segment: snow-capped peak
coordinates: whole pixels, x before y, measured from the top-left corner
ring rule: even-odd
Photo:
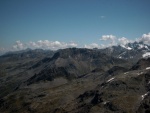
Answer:
[[[133,43],[129,43],[125,46],[128,47],[129,47],[135,50],[140,49],[149,50],[149,46],[145,44],[142,42],[135,42]]]

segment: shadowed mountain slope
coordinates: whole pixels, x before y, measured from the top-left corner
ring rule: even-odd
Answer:
[[[148,67],[150,67],[150,57],[148,58],[144,58],[139,60],[132,68],[134,70],[140,69],[144,69]]]
[[[129,65],[129,63],[125,60],[112,57],[108,56],[107,55],[95,50],[85,49],[70,48],[70,49],[59,50],[59,51],[55,53],[53,57],[48,60],[44,65],[44,66],[39,73],[37,73],[27,81],[29,85],[30,84],[34,82],[38,82],[44,80],[53,80],[54,78],[62,76],[68,79],[76,78],[84,74],[89,73],[93,70],[99,67],[105,70],[106,70],[116,65]],[[32,67],[34,68],[37,64],[36,64]],[[38,68],[38,67],[39,66],[35,67]]]

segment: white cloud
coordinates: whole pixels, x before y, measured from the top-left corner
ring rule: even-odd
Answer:
[[[118,39],[118,43],[121,45],[125,45],[130,42],[131,42],[131,41],[124,37]]]
[[[77,44],[73,42],[68,43],[56,41],[51,41],[45,40],[43,41],[41,40],[36,43],[36,47],[42,48],[45,49],[51,49],[55,50],[69,47],[77,47]]]
[[[102,16],[104,15],[100,16],[101,19],[103,19],[107,16]]]
[[[86,45],[85,43],[84,48],[92,49],[94,48],[98,48],[98,49],[106,47],[107,46],[102,45],[104,44],[99,45],[96,43],[90,43],[92,44]]]
[[[141,41],[146,44],[150,44],[150,33],[146,34],[143,34],[141,38],[138,40]]]
[[[71,42],[69,44],[68,42],[68,47],[77,47],[79,45],[77,43]]]
[[[0,47],[0,51],[4,51],[5,49],[2,47]]]
[[[16,50],[21,50],[26,48],[24,44],[20,41],[19,40],[17,41],[16,42],[13,46],[13,49]]]
[[[110,40],[115,40],[116,38],[116,36],[112,35],[102,35],[101,39],[99,40],[105,40],[103,41]]]
[[[29,42],[28,46],[30,46],[32,48],[39,48],[39,45],[37,43],[30,41],[32,42]]]
[[[67,43],[63,42],[55,41],[44,40],[40,40],[36,42],[32,42],[32,41],[28,43],[25,44],[20,41],[16,41],[16,43],[17,44],[13,45],[13,50],[20,50],[28,48],[34,49],[38,48],[45,49],[50,49],[54,50],[66,48],[71,47],[77,47],[78,45],[76,43],[72,42]]]
[[[110,45],[109,43],[110,46],[116,45],[116,36],[112,35],[102,35],[102,38],[101,36],[100,40],[105,41],[110,41]]]
[[[0,55],[1,55],[6,52],[5,48],[1,47],[0,48]]]

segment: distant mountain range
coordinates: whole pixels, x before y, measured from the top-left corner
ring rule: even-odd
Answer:
[[[141,42],[136,42],[132,43],[129,43],[125,45],[121,45],[109,47],[101,50],[103,53],[116,57],[122,59],[126,59],[131,60],[129,59],[134,59],[134,61],[136,61],[143,57],[143,54],[148,53],[150,52],[150,45],[147,45]]]
[[[45,112],[54,113],[114,113],[146,113],[150,112],[150,67],[150,46],[142,43],[143,42],[135,42],[122,45],[114,46],[102,49],[71,48],[61,49],[56,51],[37,49],[33,50],[29,49],[24,50],[15,52],[10,52],[0,56],[0,112],[5,113],[11,112],[20,113],[22,112],[27,113],[47,113]]]

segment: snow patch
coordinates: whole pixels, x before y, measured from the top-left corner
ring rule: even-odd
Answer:
[[[140,72],[140,73],[137,74],[139,75],[144,74],[142,73],[144,72]]]
[[[142,55],[144,57],[142,58],[150,57],[150,52],[148,52]]]
[[[146,46],[144,47],[148,50],[150,49]]]
[[[146,70],[149,70],[150,68],[150,67],[147,67]]]
[[[119,58],[121,59],[123,57],[120,56]]]
[[[123,55],[127,52],[124,52],[122,53],[117,57],[121,59],[122,58],[122,54]]]
[[[133,50],[132,49],[131,47],[127,47],[124,45],[120,45],[124,48],[129,50]]]
[[[128,74],[130,72],[126,72],[123,74]]]
[[[124,55],[126,52],[126,51],[122,53],[118,56]]]
[[[105,102],[102,103],[105,104],[109,103],[109,101],[105,101]]]
[[[139,49],[145,48],[144,47],[144,45],[139,44],[138,50]]]
[[[131,50],[133,49],[129,47],[125,47],[127,48],[126,49]]]
[[[108,80],[106,81],[109,82],[110,82],[115,79],[114,77]]]
[[[142,99],[142,101],[145,97],[146,96],[150,93],[148,92],[143,95],[141,95]]]

